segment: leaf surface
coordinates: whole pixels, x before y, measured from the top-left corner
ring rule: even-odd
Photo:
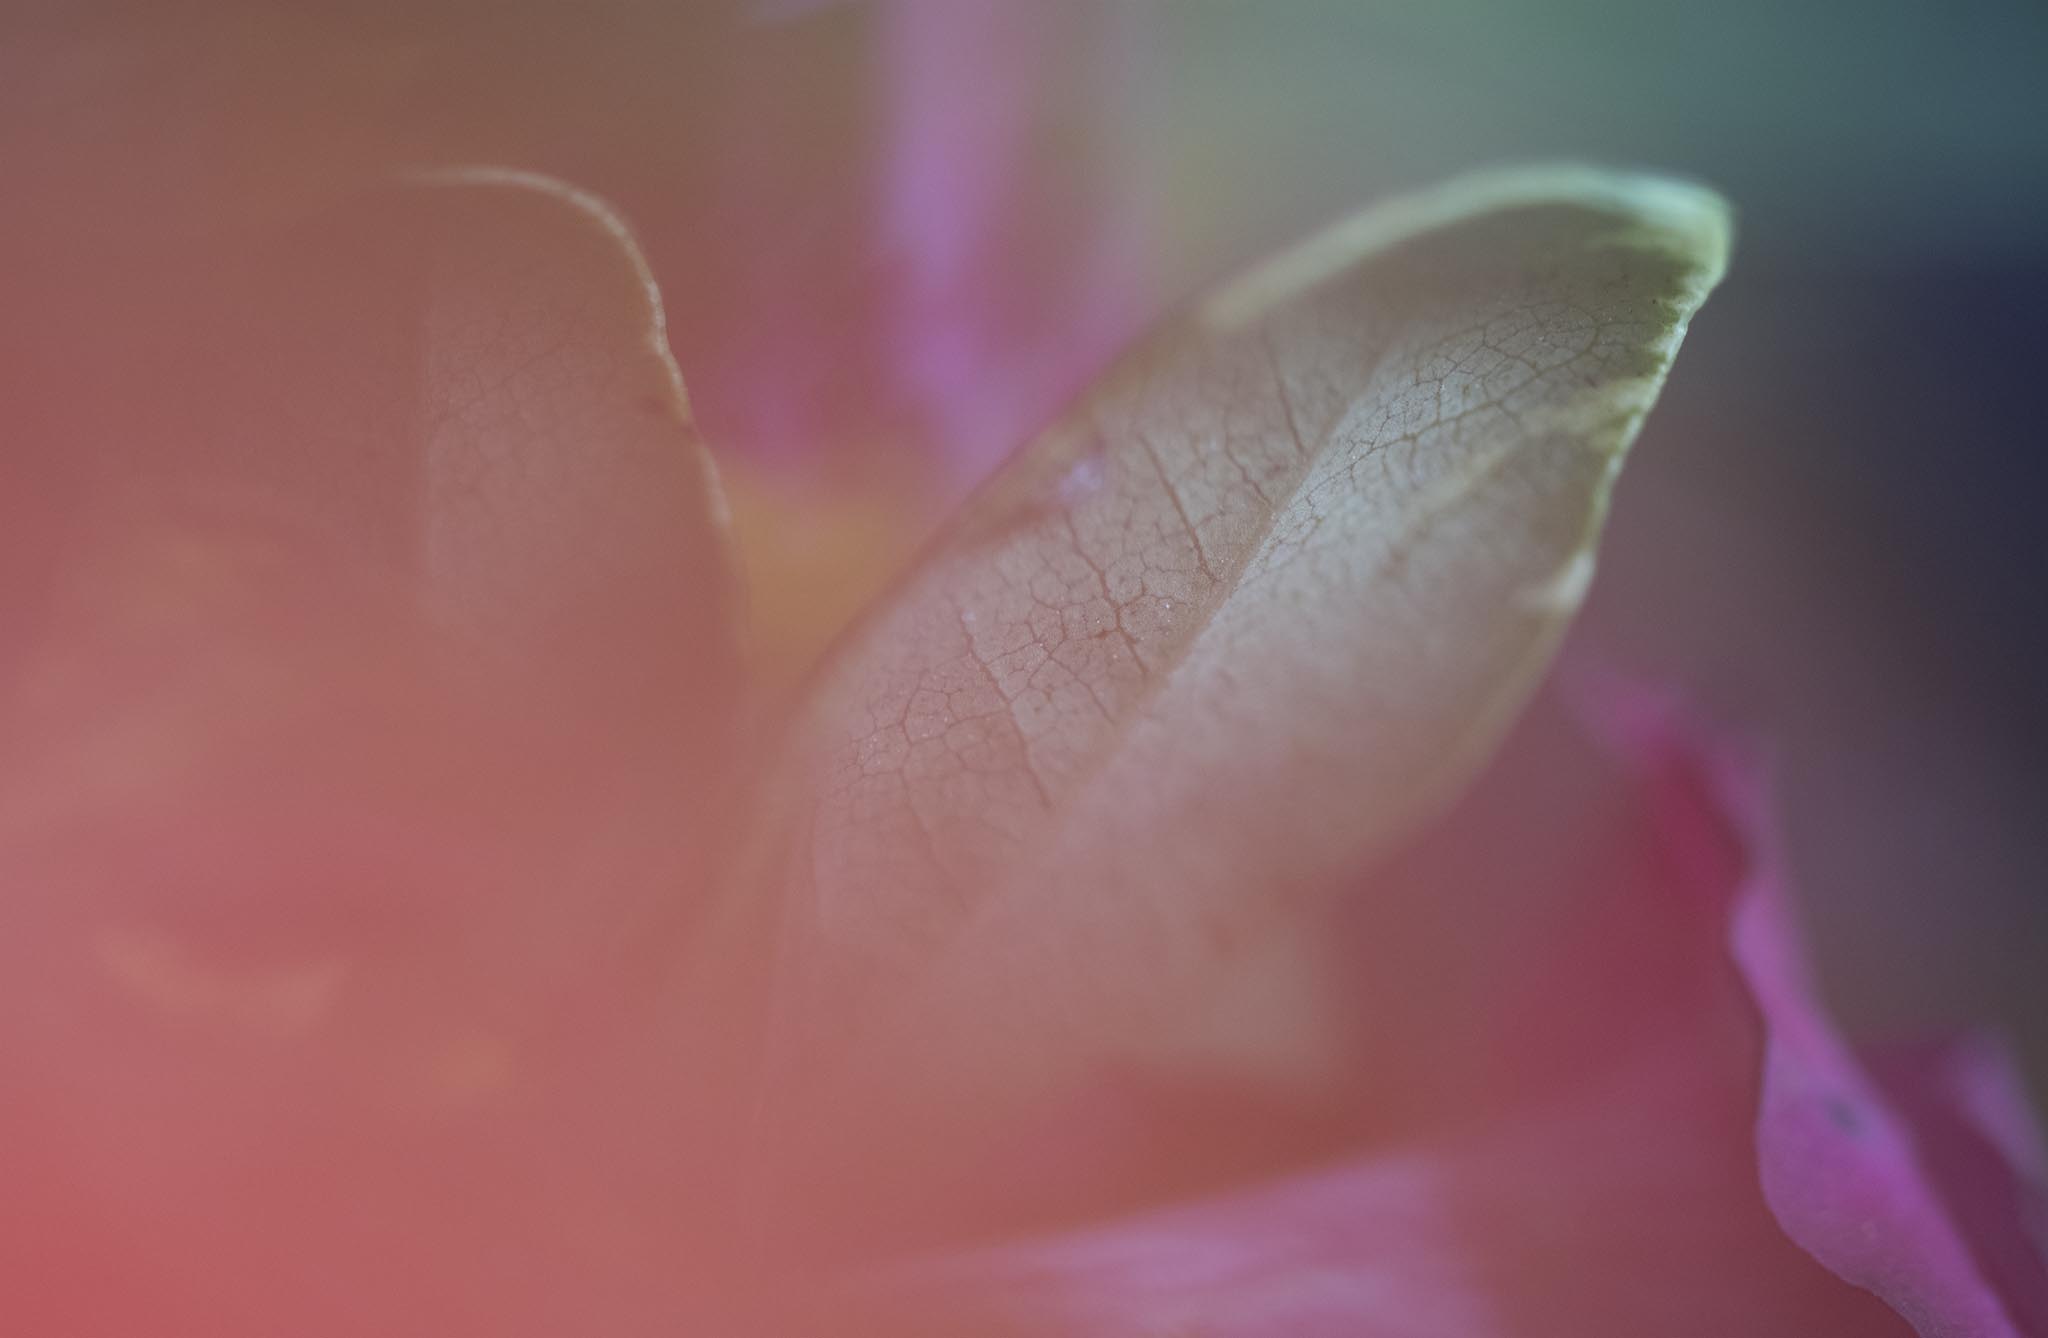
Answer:
[[[83,233],[25,258],[1,338],[23,374],[13,395],[25,430],[8,463],[22,470],[40,514],[79,529],[112,504],[264,510],[396,585],[436,624],[511,661],[536,658],[608,679],[672,677],[684,655],[711,662],[730,638],[730,586],[714,482],[665,342],[662,312],[646,268],[620,220],[596,200],[546,178],[491,168],[428,173],[284,220],[261,215],[191,237],[140,225]]]
[[[1281,916],[1333,891],[1455,793],[1520,708],[1586,589],[1609,487],[1693,313],[1724,267],[1729,231],[1725,206],[1706,190],[1660,179],[1547,168],[1482,175],[1374,209],[1249,274],[1155,333],[999,475],[822,675],[795,746],[794,829],[780,906],[768,1120],[837,1146],[883,1132],[938,1163],[937,1137],[973,1141],[1087,1072],[1140,1055]]]

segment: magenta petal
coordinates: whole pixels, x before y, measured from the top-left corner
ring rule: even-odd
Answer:
[[[1160,302],[1149,278],[1159,230],[1146,211],[1145,162],[1102,135],[1100,123],[1132,119],[1101,114],[1104,102],[1145,97],[1152,79],[1150,19],[1132,9],[1060,1],[1024,6],[981,0],[893,0],[880,8],[881,58],[888,110],[881,230],[900,267],[889,336],[888,364],[932,431],[943,464],[965,479],[977,478],[1128,341]]]
[[[2022,1236],[2017,1206],[2023,1193],[2039,1201],[2038,1162],[2029,1188],[2027,1168],[2013,1163],[1981,1179],[2003,1183],[2012,1204],[1983,1243],[2003,1267],[1989,1273],[1944,1191],[1941,1168],[1954,1157],[1955,1110],[1945,1130],[1933,1106],[1920,1122],[1871,1077],[1825,1014],[1810,979],[1775,859],[1766,858],[1736,908],[1731,929],[1732,951],[1765,1024],[1763,1087],[1757,1123],[1757,1154],[1766,1197],[1786,1232],[1838,1275],[1878,1294],[1927,1337],[2015,1338],[2046,1333],[2037,1319],[2023,1323],[2018,1301],[2038,1316],[2042,1271],[2041,1247]],[[1978,1154],[1995,1153],[1997,1147],[1979,1134]],[[2001,1274],[2017,1284],[2013,1291],[1996,1285]],[[1768,835],[1751,832],[1768,854]],[[1972,1204],[1981,1223],[1986,1203]]]
[[[2040,1129],[2009,1053],[1987,1036],[1966,1036],[1924,1045],[1887,1047],[1863,1059],[1897,1113],[1909,1123],[1920,1159],[1988,1282],[1997,1290],[2023,1333],[2048,1333],[2048,1161]]]
[[[1767,1022],[1764,1086],[1757,1128],[1758,1154],[1766,1196],[1785,1230],[1837,1274],[1882,1296],[1923,1335],[1968,1335],[1972,1338],[2019,1338],[2023,1331],[1979,1267],[1922,1160],[1913,1129],[1825,1023],[1804,983],[1781,904],[1759,895],[1741,907],[1734,929],[1735,949]]]
[[[1890,1066],[1889,1081],[1880,1083],[1844,1052],[1836,1038],[1793,1025],[1774,1030],[1758,1137],[1767,1193],[1786,1230],[1838,1274],[1881,1295],[1926,1334],[2017,1338],[2048,1333],[2040,1177],[2009,1158],[1996,1139],[1957,1098],[1967,1094],[1939,1086],[1954,1077],[1918,1064]],[[1763,973],[1777,968],[1755,941],[1774,931],[1759,917],[1741,930]],[[1805,1008],[1806,1002],[1760,986],[1759,996],[1773,1013]]]
[[[1704,741],[1669,704],[1645,694],[1610,690],[1599,710],[1616,739],[1663,775],[1663,789],[1703,787],[1749,844],[1751,869],[1730,909],[1729,949],[1762,1023],[1761,1091],[1756,1124],[1756,1158],[1765,1197],[1785,1233],[1841,1278],[1876,1293],[1925,1338],[2024,1338],[2045,1333],[2037,1316],[2043,1264],[2039,1235],[2039,1157],[2013,1153],[2028,1122],[2015,1084],[2005,1084],[1995,1108],[1999,1136],[1994,1142],[1972,1121],[1962,1131],[1977,1134],[1971,1162],[1954,1174],[1956,1121],[1933,1118],[1941,1107],[1921,1101],[1928,1117],[1917,1119],[1866,1071],[1824,1010],[1807,966],[1756,766]],[[1950,1197],[1948,1179],[1977,1191],[1964,1203]],[[2036,1226],[2024,1224],[2029,1202]]]

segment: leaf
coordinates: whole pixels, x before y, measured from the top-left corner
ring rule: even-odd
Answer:
[[[534,656],[604,676],[672,679],[681,658],[710,664],[730,638],[731,593],[714,480],[666,346],[662,313],[644,262],[619,219],[595,199],[542,177],[487,168],[427,173],[285,221],[257,216],[234,228],[184,237],[140,224],[113,237],[95,231],[23,262],[26,275],[54,277],[22,294],[1,333],[34,395],[13,406],[31,427],[9,463],[42,462],[40,506],[82,526],[112,501],[268,510],[399,584],[432,621],[512,660]]]
[[[571,690],[628,714],[627,728],[647,732],[649,712],[720,718],[735,684],[735,589],[726,546],[724,503],[667,344],[665,318],[652,275],[623,222],[595,197],[529,173],[472,167],[418,177],[434,190],[435,288],[426,315],[422,419],[428,431],[422,555],[432,606],[448,621],[503,643],[505,656],[571,666]]]
[[[1569,168],[1483,174],[1371,210],[1254,271],[1155,333],[1001,473],[821,674],[792,749],[780,891],[764,1145],[795,1177],[870,1174],[902,1191],[906,1167],[972,1163],[1079,1075],[1142,1055],[1274,921],[1333,891],[1456,792],[1522,704],[1586,589],[1609,487],[1694,312],[1723,269],[1730,230],[1725,206],[1706,190],[1670,181]]]

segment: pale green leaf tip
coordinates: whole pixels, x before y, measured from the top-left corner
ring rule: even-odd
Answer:
[[[616,248],[620,260],[629,267],[646,303],[644,345],[669,384],[669,402],[665,407],[681,430],[694,435],[696,431],[690,396],[670,342],[665,300],[654,273],[634,231],[621,212],[603,197],[562,178],[534,170],[484,163],[460,163],[402,169],[395,174],[399,184],[426,189],[496,189],[533,194],[563,204],[600,230]],[[731,506],[715,460],[707,449],[694,452],[702,475],[711,523],[719,534],[731,534]]]
[[[1628,225],[1631,242],[1681,259],[1688,277],[1675,297],[1679,330],[1725,273],[1733,237],[1732,209],[1724,197],[1707,186],[1671,176],[1566,163],[1489,168],[1457,177],[1432,187],[1380,201],[1258,266],[1214,293],[1199,311],[1204,325],[1232,329],[1386,250],[1433,231],[1487,214],[1548,205],[1573,205],[1612,216]]]

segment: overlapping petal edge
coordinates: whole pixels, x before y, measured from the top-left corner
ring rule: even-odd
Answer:
[[[1715,984],[1688,998],[1691,1044],[1633,1056],[1583,1088],[1544,1096],[1475,1130],[1395,1146],[1293,1180],[1068,1235],[907,1267],[852,1289],[902,1330],[1091,1338],[1360,1338],[1559,1338],[1585,1334],[1916,1335],[1920,1338],[2037,1338],[2048,1331],[2048,1158],[2017,1073],[1994,1038],[1962,1035],[1908,1048],[1856,1049],[1839,1034],[1813,988],[1794,921],[1763,768],[1748,749],[1716,736],[1668,695],[1604,680],[1573,708],[1638,793],[1668,885],[1637,888],[1648,916],[1679,922]]]

